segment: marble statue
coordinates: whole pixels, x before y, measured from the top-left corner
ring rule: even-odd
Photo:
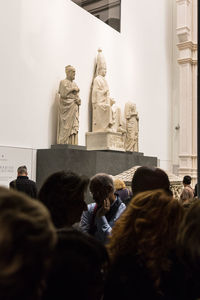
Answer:
[[[75,77],[75,68],[70,65],[65,66],[66,78],[60,82],[59,90],[57,95],[58,107],[58,116],[57,139],[57,144],[68,144],[77,145],[78,143],[79,117],[79,107],[81,103],[81,99],[79,97],[79,89],[77,85],[74,81]]]
[[[125,151],[124,144],[125,146],[125,136],[126,130],[124,125],[122,121],[121,111],[119,107],[115,107],[115,100],[112,98],[110,96],[108,84],[105,77],[107,69],[105,60],[101,49],[99,49],[97,57],[96,72],[93,82],[91,95],[92,103],[92,132],[86,132],[86,144],[87,150],[104,150]]]
[[[136,106],[134,103],[130,102],[129,102],[125,104],[125,109],[126,127],[125,148],[126,151],[138,151],[138,143],[139,125],[139,119],[138,114],[136,110]]]
[[[122,127],[121,118],[119,115],[119,108],[117,112],[113,108],[113,104],[115,104],[115,100],[112,98],[110,96],[108,84],[105,78],[107,70],[105,60],[101,49],[98,50],[97,60],[96,77],[94,78],[92,90],[92,132],[126,132]]]

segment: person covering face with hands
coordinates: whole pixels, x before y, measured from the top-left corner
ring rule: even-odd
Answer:
[[[89,188],[95,202],[88,205],[88,210],[83,212],[81,219],[80,226],[83,232],[89,233],[104,243],[106,242],[108,236],[111,232],[113,226],[115,222],[120,216],[126,207],[124,203],[120,200],[119,196],[114,194],[114,184],[111,176],[107,174],[103,173],[99,173],[91,178]]]

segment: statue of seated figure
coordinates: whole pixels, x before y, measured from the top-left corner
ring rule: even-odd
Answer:
[[[108,84],[105,78],[106,72],[107,71],[106,66],[105,60],[100,50],[98,50],[97,63],[97,76],[94,78],[92,92],[92,115],[93,113],[92,122],[92,132],[100,132],[104,131],[113,132],[120,132],[124,133],[126,131],[122,127],[121,118],[116,119],[119,114],[114,111],[112,107],[115,102],[114,98],[110,98],[109,89]]]

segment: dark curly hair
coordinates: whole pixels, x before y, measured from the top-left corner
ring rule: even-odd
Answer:
[[[191,184],[191,180],[192,180],[191,176],[187,175],[183,177],[183,184],[190,185]]]
[[[149,271],[155,286],[158,290],[159,288],[162,271],[167,271],[170,266],[170,261],[168,258],[169,251],[174,248],[176,238],[178,225],[182,218],[183,214],[183,209],[179,203],[171,196],[163,190],[156,190],[154,191],[147,191],[136,195],[131,201],[128,207],[115,224],[112,231],[112,235],[108,244],[107,247],[111,260],[114,263],[122,256],[130,255],[137,256]]]
[[[177,253],[179,258],[186,267],[188,272],[191,274],[196,274],[194,277],[199,275],[200,269],[200,237],[199,233],[200,223],[200,199],[198,199],[192,204],[186,213],[180,225],[177,237]]]

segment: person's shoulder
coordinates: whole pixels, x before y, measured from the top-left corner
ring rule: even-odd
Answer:
[[[119,204],[118,208],[121,209],[122,208],[126,208],[126,206],[120,197],[121,196],[117,194],[117,199],[120,201]]]
[[[63,86],[69,86],[73,83],[71,81],[67,79],[64,79],[60,81],[60,85]]]
[[[17,179],[13,180],[9,183],[9,186],[13,186],[16,181],[16,180]]]
[[[36,186],[36,182],[28,178],[29,183]]]
[[[126,207],[125,203],[121,202],[120,207],[119,205],[119,209],[122,213],[126,208]]]
[[[67,79],[62,79],[60,82],[60,83],[64,83],[68,81]]]
[[[188,193],[194,194],[194,191],[192,187],[190,186],[186,186],[184,189],[184,190],[190,192]]]

